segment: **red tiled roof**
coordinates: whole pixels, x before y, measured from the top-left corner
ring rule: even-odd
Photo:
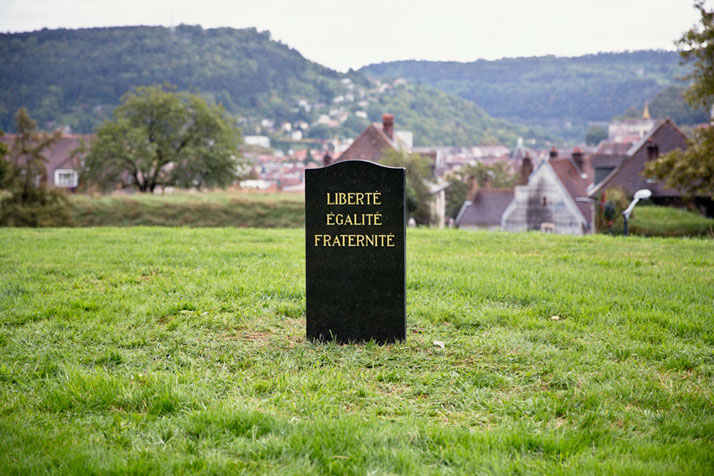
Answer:
[[[583,178],[580,171],[576,167],[572,160],[568,158],[559,158],[549,160],[549,164],[581,212],[588,223],[592,221],[592,211],[591,204],[576,200],[579,198],[588,198],[587,187],[588,184],[587,179]]]
[[[380,124],[370,124],[354,141],[335,161],[352,160],[368,160],[377,162],[381,159],[384,148],[395,148],[392,142],[383,131]]]

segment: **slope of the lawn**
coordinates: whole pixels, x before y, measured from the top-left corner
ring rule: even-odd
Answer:
[[[100,197],[79,194],[70,196],[70,209],[71,221],[68,225],[81,227],[102,226],[180,226],[203,227],[245,227],[268,228],[297,227],[304,226],[304,195],[296,193],[259,193],[219,191],[215,192],[194,193],[182,192],[164,195],[143,194],[121,195],[117,194]]]
[[[714,244],[711,240],[586,237],[420,230],[408,230],[408,340],[391,346],[342,346],[304,342],[304,230],[145,228],[0,229],[0,474],[175,474],[179,473],[312,474],[712,474],[714,465]]]

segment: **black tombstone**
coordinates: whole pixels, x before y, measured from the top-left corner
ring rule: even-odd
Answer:
[[[388,167],[371,162],[354,160],[334,163],[328,167],[305,170],[306,285],[306,306],[307,338],[317,340],[335,340],[341,343],[366,341],[373,339],[380,344],[406,339],[405,242],[405,169]]]

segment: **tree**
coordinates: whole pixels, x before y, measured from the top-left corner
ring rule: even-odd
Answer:
[[[689,30],[676,42],[683,62],[694,61],[692,72],[685,78],[693,81],[685,96],[692,106],[704,106],[707,110],[711,108],[714,97],[714,12],[706,10],[703,0],[695,1],[694,7],[700,13],[701,29],[697,24]]]
[[[8,157],[3,170],[0,187],[7,192],[0,199],[0,224],[6,226],[45,226],[68,225],[70,218],[67,209],[67,199],[61,191],[50,188],[47,184],[47,159],[44,155],[45,150],[62,137],[58,131],[52,134],[38,132],[36,123],[24,108],[20,108],[15,117],[17,136],[9,150],[4,150]]]
[[[407,214],[415,219],[416,222],[421,225],[428,225],[432,223],[433,219],[431,211],[431,196],[427,184],[428,178],[431,176],[430,171],[430,160],[422,155],[416,154],[408,154],[392,149],[384,150],[380,163],[384,165],[396,167],[404,167],[406,170],[406,198]]]
[[[681,189],[686,195],[714,198],[714,128],[696,130],[693,139],[689,141],[686,151],[676,150],[646,164],[644,174],[651,178],[664,181],[669,187]],[[677,43],[684,61],[694,60],[693,72],[687,77],[693,82],[685,97],[693,107],[711,107],[714,100],[714,12],[705,10],[704,1],[697,1],[694,6],[700,13],[701,28],[696,25],[686,32]]]
[[[586,133],[585,139],[586,145],[597,145],[603,140],[607,139],[608,135],[607,131],[604,127],[596,125],[591,125]]]
[[[645,167],[645,175],[658,180],[664,180],[668,187],[681,189],[688,197],[709,197],[714,199],[714,128],[695,130],[693,139],[688,141],[687,149],[683,151],[676,149],[654,161],[647,163]]]
[[[113,118],[98,128],[96,137],[85,160],[85,175],[88,181],[105,190],[121,185],[134,187],[142,192],[153,192],[157,186],[202,187],[225,187],[233,182],[243,162],[237,155],[241,140],[239,131],[233,127],[220,106],[210,105],[203,99],[195,95],[172,92],[169,86],[137,87],[123,96],[121,105],[114,110]]]

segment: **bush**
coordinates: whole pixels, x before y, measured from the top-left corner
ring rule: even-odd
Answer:
[[[617,227],[622,228],[623,222],[622,212],[626,209],[629,204],[629,200],[623,188],[619,187],[610,187],[603,192],[595,203],[596,214],[595,221],[596,232],[614,234]]]

